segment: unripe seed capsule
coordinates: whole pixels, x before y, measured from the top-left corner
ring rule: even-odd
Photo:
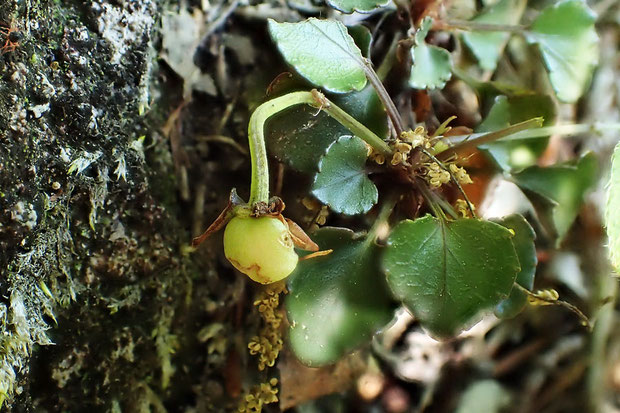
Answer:
[[[224,235],[224,250],[226,258],[241,272],[247,275],[253,280],[262,284],[269,284],[280,280],[288,276],[296,268],[298,257],[294,250],[294,245],[288,228],[283,222],[276,218],[266,216],[257,218],[251,217],[242,217],[236,216],[227,224]]]

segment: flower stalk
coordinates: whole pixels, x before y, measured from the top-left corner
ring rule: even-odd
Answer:
[[[328,99],[320,91],[314,90],[310,92],[306,91],[294,92],[272,99],[260,105],[252,114],[249,121],[248,134],[252,173],[249,205],[252,206],[258,203],[269,203],[269,174],[264,132],[265,122],[272,116],[288,108],[301,104],[306,104],[323,111],[347,128],[355,135],[363,140],[377,151],[386,155],[390,155],[392,151],[386,142],[365,126]]]

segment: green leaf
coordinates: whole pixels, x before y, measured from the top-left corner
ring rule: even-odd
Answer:
[[[610,181],[608,187],[607,200],[605,214],[605,223],[609,240],[609,250],[611,262],[617,272],[620,272],[620,142],[615,149],[612,157]]]
[[[554,124],[556,117],[556,107],[551,97],[544,95],[527,94],[507,97],[503,96],[496,97],[492,107],[483,122],[476,128],[476,132],[489,132],[505,128],[511,125],[541,116],[544,118],[543,126],[549,126]],[[538,158],[544,151],[548,142],[548,136],[539,138],[504,141],[499,141],[480,146],[480,149],[485,150],[502,170],[508,171],[515,169],[521,169],[536,164]]]
[[[497,65],[497,63],[510,36],[508,32],[480,32],[473,31],[467,32],[462,35],[463,40],[479,62],[480,67],[485,70],[494,71]],[[471,20],[478,23],[514,25],[518,24],[524,11],[527,0],[501,0],[483,11]]]
[[[564,102],[573,103],[584,93],[590,82],[593,70],[598,62],[598,38],[595,28],[596,16],[583,0],[564,0],[544,9],[530,27],[529,41],[538,45],[549,73],[551,83],[559,99]]]
[[[359,49],[343,24],[334,20],[319,20],[315,18],[311,18],[297,23],[279,23],[271,19],[267,20],[270,34],[284,58],[298,73],[312,83],[329,91],[340,93],[363,89],[367,82],[363,66],[363,57]]]
[[[535,233],[533,229],[523,216],[517,214],[513,214],[494,221],[503,226],[513,231],[515,235],[512,240],[514,246],[518,256],[521,269],[516,278],[515,282],[530,291],[533,287],[537,263],[537,256],[534,242],[535,238]],[[514,317],[521,312],[527,302],[527,295],[518,289],[513,288],[508,298],[504,300],[496,307],[495,312],[496,316],[503,318],[510,318]]]
[[[391,289],[432,336],[440,338],[452,337],[479,320],[483,311],[491,310],[509,295],[520,267],[516,251],[511,240],[512,235],[509,230],[493,222],[474,219],[463,219],[447,222],[428,215],[415,221],[407,220],[403,221],[395,227],[388,239],[383,263]]]
[[[360,138],[349,136],[342,136],[330,146],[319,164],[319,171],[315,177],[311,193],[336,212],[353,215],[367,212],[378,201],[378,191],[375,185],[369,178],[365,169],[365,164],[367,157],[367,146]]]
[[[332,7],[336,9],[345,13],[362,12],[368,12],[372,11],[377,8],[382,7],[388,4],[390,0],[327,0],[328,4]]]
[[[348,26],[347,29],[349,34],[352,38],[364,57],[370,57],[370,51],[372,40],[372,33],[366,26],[359,24],[360,25]]]
[[[317,114],[317,110],[306,105],[300,105],[275,116],[269,121],[266,130],[266,140],[269,153],[299,171],[307,173],[317,173],[320,159],[326,151],[328,146],[341,136],[351,134],[349,130],[323,112]],[[331,100],[348,113],[369,128],[379,136],[385,138],[388,134],[388,126],[386,112],[372,86],[367,85],[362,91],[328,96]]]
[[[593,153],[587,153],[576,162],[571,162],[548,167],[532,166],[512,175],[514,181],[526,193],[536,209],[542,224],[547,230],[551,238],[555,240],[557,247],[561,243],[578,214],[586,191],[596,183],[597,167],[597,162]]]
[[[312,366],[317,366],[335,362],[344,355],[368,342],[376,331],[390,321],[393,315],[394,304],[378,265],[378,248],[372,240],[356,240],[353,232],[347,229],[325,227],[317,231],[312,238],[322,250],[333,249],[332,253],[326,256],[300,261],[297,268],[289,278],[289,292],[285,301],[290,327],[290,342],[292,350],[303,363]]]
[[[432,45],[428,45],[424,40],[428,33],[432,25],[432,18],[426,17],[415,35],[415,45],[411,48],[411,53],[413,64],[411,70],[409,81],[410,86],[417,89],[426,89],[443,88],[448,80],[451,78],[452,61],[450,53],[445,49]]]

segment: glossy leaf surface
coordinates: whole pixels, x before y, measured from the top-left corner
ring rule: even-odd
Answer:
[[[451,77],[452,61],[450,53],[445,49],[432,45],[426,44],[425,39],[432,25],[432,19],[427,17],[423,21],[415,36],[415,44],[411,50],[411,55],[413,63],[411,70],[409,81],[410,86],[416,89],[427,89],[442,88]]]
[[[544,9],[530,27],[529,41],[538,45],[548,71],[551,83],[559,99],[564,102],[573,103],[584,93],[590,82],[593,70],[598,62],[598,36],[595,29],[596,16],[583,0],[564,0]]]
[[[326,153],[320,162],[319,171],[316,176],[312,188],[312,194],[336,212],[352,215],[366,212],[378,201],[378,191],[374,183],[369,179],[365,167],[367,156],[367,146],[360,138],[349,136],[342,136],[328,148]]]
[[[513,214],[502,218],[495,222],[513,231],[515,234],[512,241],[518,256],[521,269],[516,278],[515,282],[530,291],[533,287],[537,263],[537,256],[534,242],[535,238],[535,233],[533,229],[523,216],[517,214]],[[508,298],[502,301],[495,309],[495,314],[501,318],[512,318],[522,311],[527,302],[527,295],[523,292],[515,288],[513,288]]]
[[[481,68],[485,70],[494,71],[500,58],[506,43],[510,35],[508,32],[481,32],[471,31],[463,33],[462,37],[464,42],[472,52],[478,61]],[[501,0],[479,14],[471,20],[478,23],[495,24],[514,25],[518,24],[525,8],[526,0]]]
[[[379,268],[378,249],[374,242],[355,238],[353,232],[347,229],[325,227],[317,231],[313,238],[322,250],[333,249],[332,253],[326,256],[301,261],[289,279],[289,293],[286,297],[286,305],[290,329],[290,342],[292,350],[303,363],[312,366],[317,366],[335,362],[344,355],[370,341],[374,333],[390,321],[393,314],[394,304]]]
[[[297,23],[279,23],[271,19],[268,20],[269,31],[271,36],[285,60],[302,76],[314,84],[328,91],[341,93],[363,89],[367,82],[363,66],[363,58],[361,52],[343,24],[334,20],[322,20],[311,18]]]
[[[377,8],[387,5],[389,2],[389,0],[328,0],[328,4],[336,9],[341,11],[345,13],[362,12],[369,12]]]
[[[397,225],[389,236],[383,262],[390,287],[426,330],[437,339],[453,337],[479,320],[482,313],[491,310],[509,295],[517,274],[520,270],[518,257],[512,242],[512,235],[509,230],[493,222],[474,219],[460,219],[449,223],[428,215],[414,221],[406,220]]]

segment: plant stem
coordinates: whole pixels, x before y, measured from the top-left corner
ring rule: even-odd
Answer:
[[[605,130],[620,130],[620,123],[607,123],[575,124],[559,125],[535,128],[531,128],[532,124],[538,123],[540,118],[535,118],[528,121],[519,123],[507,128],[498,131],[487,133],[479,133],[467,135],[456,135],[448,138],[454,145],[445,151],[456,151],[494,141],[500,141],[504,142],[508,141],[538,138],[552,135],[565,136],[569,136],[587,133],[598,133]]]
[[[512,135],[507,139],[503,140],[518,140],[523,139],[536,138],[553,135],[569,136],[574,135],[588,133],[598,133],[605,130],[620,130],[620,123],[594,123],[590,124],[576,124],[558,125],[526,130]]]
[[[420,180],[416,180],[416,185],[423,197],[426,201],[437,218],[444,220],[442,221],[447,221],[447,217],[439,203],[435,199],[435,194],[427,187],[426,182]]]
[[[248,136],[251,159],[252,174],[249,204],[264,203],[269,202],[269,174],[264,132],[265,121],[272,116],[290,107],[301,104],[306,104],[324,111],[379,152],[386,155],[391,154],[391,149],[383,140],[354,118],[325,97],[322,93],[314,90],[310,92],[304,91],[290,93],[270,100],[260,105],[251,115],[248,128]]]
[[[513,286],[527,295],[537,300],[545,302],[548,305],[555,305],[563,307],[567,309],[577,315],[581,319],[581,324],[589,330],[592,331],[592,326],[587,316],[578,308],[574,305],[562,300],[556,299],[549,299],[542,296],[527,289],[519,284],[515,282]]]
[[[395,105],[377,74],[372,68],[370,63],[367,59],[363,66],[366,76],[377,93],[378,96],[385,108],[388,116],[393,125],[397,135],[400,136],[404,129],[403,123],[400,114]]]
[[[523,34],[527,33],[527,27],[518,25],[489,24],[472,21],[460,20],[450,20],[448,21],[438,21],[435,25],[438,29],[447,30],[483,31],[486,32],[507,32]]]
[[[487,143],[495,141],[509,136],[512,138],[522,132],[539,131],[546,128],[529,129],[535,126],[540,126],[544,120],[540,118],[534,118],[524,122],[521,122],[503,129],[497,131],[465,135],[452,136],[448,138],[453,145],[434,155],[437,155],[445,151],[456,152],[465,149],[478,146]],[[542,136],[548,136],[549,134],[543,134]]]
[[[328,99],[321,93],[316,90],[313,90],[312,94],[315,100],[313,106],[324,111],[330,116],[340,123],[379,152],[385,155],[389,155],[392,154],[392,150],[387,143],[364,125],[358,121],[345,111],[336,105]]]

